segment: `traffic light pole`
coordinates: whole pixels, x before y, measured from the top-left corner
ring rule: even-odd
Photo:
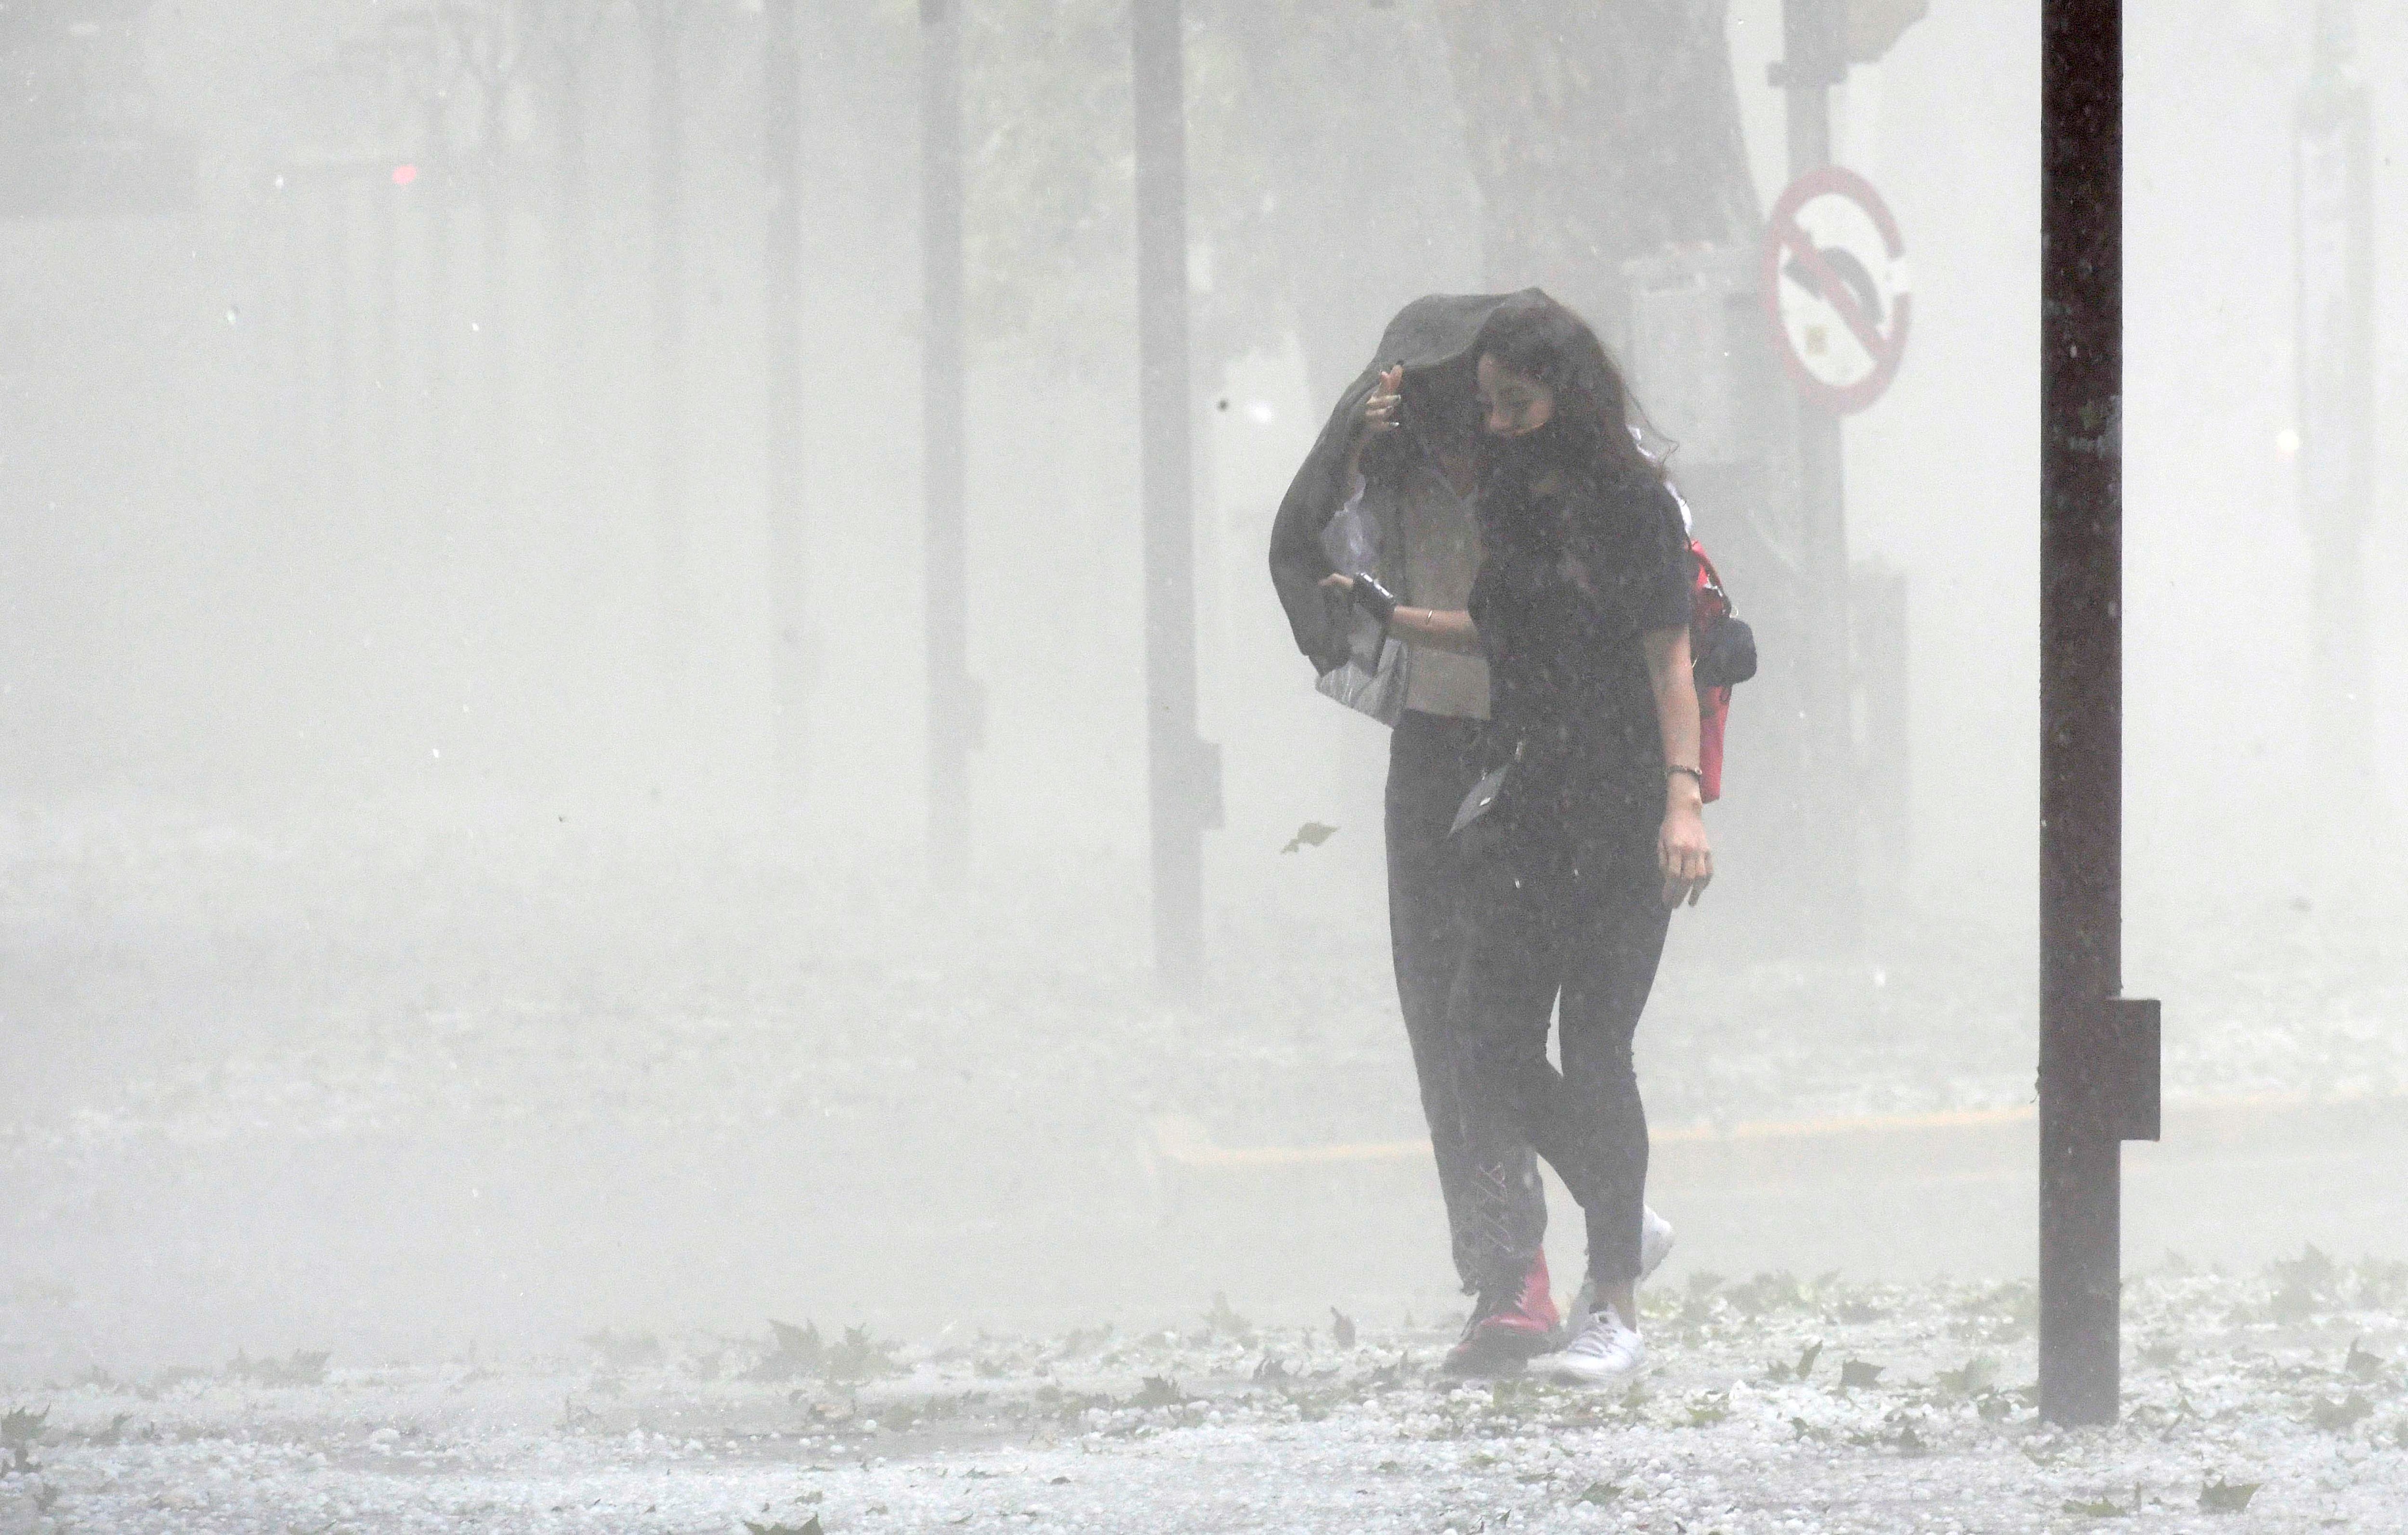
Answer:
[[[2157,1004],[2121,998],[2121,702],[2122,67],[2120,0],[2044,0],[2040,932],[2040,1411],[2056,1424],[2110,1424],[2119,1413],[2120,1141],[2157,1136]]]
[[[924,446],[925,660],[927,669],[928,853],[932,876],[939,885],[957,884],[968,868],[970,832],[969,759],[982,734],[982,700],[968,668],[963,163],[961,107],[961,20],[959,0],[922,0],[923,69]]]
[[[2356,70],[2353,0],[2317,0],[2314,73],[2300,102],[2298,124],[2295,222],[2299,263],[2297,323],[2300,505],[2312,549],[2313,674],[2318,680],[2314,740],[2334,810],[2344,820],[2362,823],[2384,813],[2374,777],[2363,551],[2374,498],[2375,422],[2373,142],[2369,93]]]
[[[652,216],[652,476],[657,568],[656,577],[666,681],[672,708],[681,707],[694,636],[686,516],[683,407],[683,86],[681,53],[684,0],[646,0],[643,11],[652,74],[648,113]]]
[[[800,343],[800,73],[796,44],[796,0],[764,0],[764,146],[767,190],[764,307],[767,391],[766,457],[775,777],[778,793],[790,803],[800,796],[806,760],[809,675],[801,442],[802,384]]]
[[[1218,758],[1197,736],[1189,289],[1187,260],[1183,54],[1181,0],[1132,0],[1132,54],[1135,127],[1143,567],[1146,597],[1147,727],[1154,923],[1157,979],[1168,995],[1189,997],[1200,988],[1203,964],[1201,833],[1219,822]]]
[[[1861,937],[1860,835],[1853,747],[1849,620],[1850,570],[1847,545],[1842,425],[1837,411],[1802,395],[1798,398],[1803,518],[1804,686],[1807,718],[1806,792],[1811,819],[1823,837],[1821,896],[1816,915],[1824,939],[1842,950],[1854,950]],[[1784,0],[1784,56],[1774,76],[1785,93],[1789,172],[1792,181],[1832,163],[1828,90],[1846,81],[1845,0]]]

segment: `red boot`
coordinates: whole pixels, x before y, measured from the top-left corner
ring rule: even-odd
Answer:
[[[1518,1369],[1525,1361],[1550,1349],[1560,1320],[1553,1298],[1544,1252],[1534,1256],[1518,1293],[1493,1299],[1483,1297],[1457,1344],[1448,1354],[1441,1368],[1451,1374],[1475,1375],[1509,1372]]]

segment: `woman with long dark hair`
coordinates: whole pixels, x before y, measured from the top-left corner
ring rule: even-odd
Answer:
[[[1484,757],[1506,775],[1494,806],[1489,889],[1450,1004],[1474,1031],[1472,1084],[1487,1111],[1473,1117],[1508,1151],[1528,1144],[1546,1156],[1583,1208],[1588,1230],[1588,1278],[1565,1346],[1533,1367],[1569,1383],[1608,1384],[1643,1363],[1635,1300],[1649,1139],[1632,1062],[1632,1038],[1655,978],[1672,908],[1698,899],[1713,874],[1702,813],[1698,709],[1688,642],[1695,572],[1677,503],[1632,435],[1626,385],[1587,324],[1551,299],[1502,307],[1484,327],[1477,367],[1486,429],[1479,507],[1486,557],[1469,609],[1492,672],[1492,722]],[[1494,1275],[1508,1285],[1543,1233],[1498,1223]],[[1560,1074],[1545,1059],[1550,1012],[1560,1008]]]
[[[1476,502],[1484,558],[1465,612],[1405,610],[1364,582],[1353,594],[1412,643],[1478,649],[1490,665],[1491,715],[1480,744],[1486,779],[1459,833],[1481,848],[1484,884],[1449,1002],[1450,1026],[1466,1044],[1481,1216],[1475,1281],[1482,1309],[1510,1307],[1543,1236],[1544,1205],[1523,1187],[1533,1148],[1555,1168],[1586,1216],[1589,1271],[1564,1345],[1531,1367],[1568,1383],[1612,1384],[1643,1363],[1636,1307],[1648,1136],[1630,1052],[1674,907],[1696,900],[1713,875],[1702,814],[1698,707],[1688,646],[1695,571],[1677,502],[1632,434],[1626,385],[1590,328],[1565,307],[1534,293],[1507,301],[1484,323],[1475,354],[1485,426]],[[1546,1059],[1550,1019],[1560,1008],[1560,1073]]]

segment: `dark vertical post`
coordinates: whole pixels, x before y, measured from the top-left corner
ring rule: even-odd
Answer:
[[[510,374],[509,353],[509,194],[505,118],[509,79],[498,69],[482,84],[486,94],[480,175],[481,281],[477,341],[482,360],[482,447],[486,497],[494,516],[512,502]],[[509,25],[507,13],[497,11],[492,22],[497,29]],[[497,50],[504,46],[497,36],[494,46]]]
[[[671,697],[678,698],[691,640],[683,471],[682,390],[682,152],[681,0],[650,0],[646,9],[652,76],[648,124],[651,146],[652,379],[651,431],[660,636]]]
[[[351,178],[345,167],[337,164],[316,170],[324,209],[327,336],[328,491],[330,506],[348,507],[356,490],[358,465],[353,429],[351,337],[354,305],[351,280]]]
[[[2121,893],[2121,70],[2120,0],[2044,0],[2040,938],[2040,1411],[2060,1424],[2111,1423],[2119,1412],[2120,1102],[2126,1086],[2119,1013]]]
[[[555,166],[557,222],[553,287],[555,450],[566,473],[557,477],[564,484],[583,484],[592,438],[584,418],[593,396],[584,376],[588,351],[583,333],[589,272],[591,219],[585,148],[585,50],[589,35],[584,21],[573,14],[558,19],[559,79],[556,110],[558,138]]]
[[[1197,683],[1195,649],[1194,489],[1191,457],[1189,280],[1187,259],[1182,15],[1180,0],[1132,0],[1141,452],[1150,808],[1156,970],[1163,987],[1172,995],[1190,995],[1200,985],[1203,955],[1201,835],[1217,796],[1209,752],[1197,738]]]
[[[2299,262],[2297,325],[2300,506],[2312,550],[2313,674],[2317,680],[2314,746],[2335,811],[2348,823],[2382,812],[2374,780],[2363,551],[2374,497],[2375,420],[2373,145],[2370,94],[2356,70],[2353,0],[2317,0],[2314,72],[2300,101],[2297,143],[2295,218]]]
[[[287,459],[290,493],[297,504],[309,505],[319,494],[319,469],[322,459],[315,408],[321,391],[314,376],[316,360],[310,320],[312,304],[307,247],[308,191],[298,166],[287,166],[276,179],[281,216],[281,252],[287,304],[283,323],[286,352],[285,432],[290,445]]]
[[[423,398],[423,424],[427,463],[429,498],[437,509],[437,530],[448,535],[452,528],[445,503],[453,484],[452,472],[450,364],[453,318],[451,293],[452,159],[448,151],[446,99],[438,81],[429,81],[425,106],[426,143],[415,187],[423,189],[421,201],[424,270]]]
[[[1878,560],[1856,561],[1852,575],[1850,635],[1853,674],[1852,710],[1863,724],[1857,825],[1865,833],[1862,874],[1882,888],[1904,888],[1912,870],[1912,777],[1910,711],[1910,647],[1908,581],[1905,574]]]
[[[1849,565],[1847,547],[1842,424],[1838,413],[1802,395],[1798,400],[1803,524],[1802,574],[1805,601],[1806,798],[1813,825],[1821,828],[1819,921],[1824,938],[1844,948],[1855,947],[1860,936],[1859,832],[1850,710]],[[1847,79],[1844,0],[1784,0],[1784,58],[1779,69],[1786,97],[1789,171],[1792,180],[1832,163],[1828,90]]]
[[[927,667],[928,848],[931,874],[940,884],[957,882],[968,867],[970,828],[969,759],[981,734],[980,699],[968,669],[965,325],[960,6],[957,0],[922,0],[923,73],[924,444],[925,658]]]
[[[780,794],[796,798],[804,780],[810,654],[806,641],[806,554],[802,519],[802,382],[800,343],[800,73],[796,44],[796,0],[765,0],[763,53],[766,206],[764,307],[767,392],[766,453],[775,770]]]
[[[399,503],[394,482],[400,472],[398,423],[397,311],[400,282],[396,241],[394,203],[398,193],[392,165],[380,165],[368,190],[371,202],[371,231],[370,368],[375,405],[371,414],[369,468],[366,492],[378,512],[391,514]]]

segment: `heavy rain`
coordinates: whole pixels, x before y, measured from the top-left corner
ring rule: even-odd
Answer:
[[[1162,1532],[2408,1530],[2408,11],[2346,0],[0,0],[0,1532]]]

